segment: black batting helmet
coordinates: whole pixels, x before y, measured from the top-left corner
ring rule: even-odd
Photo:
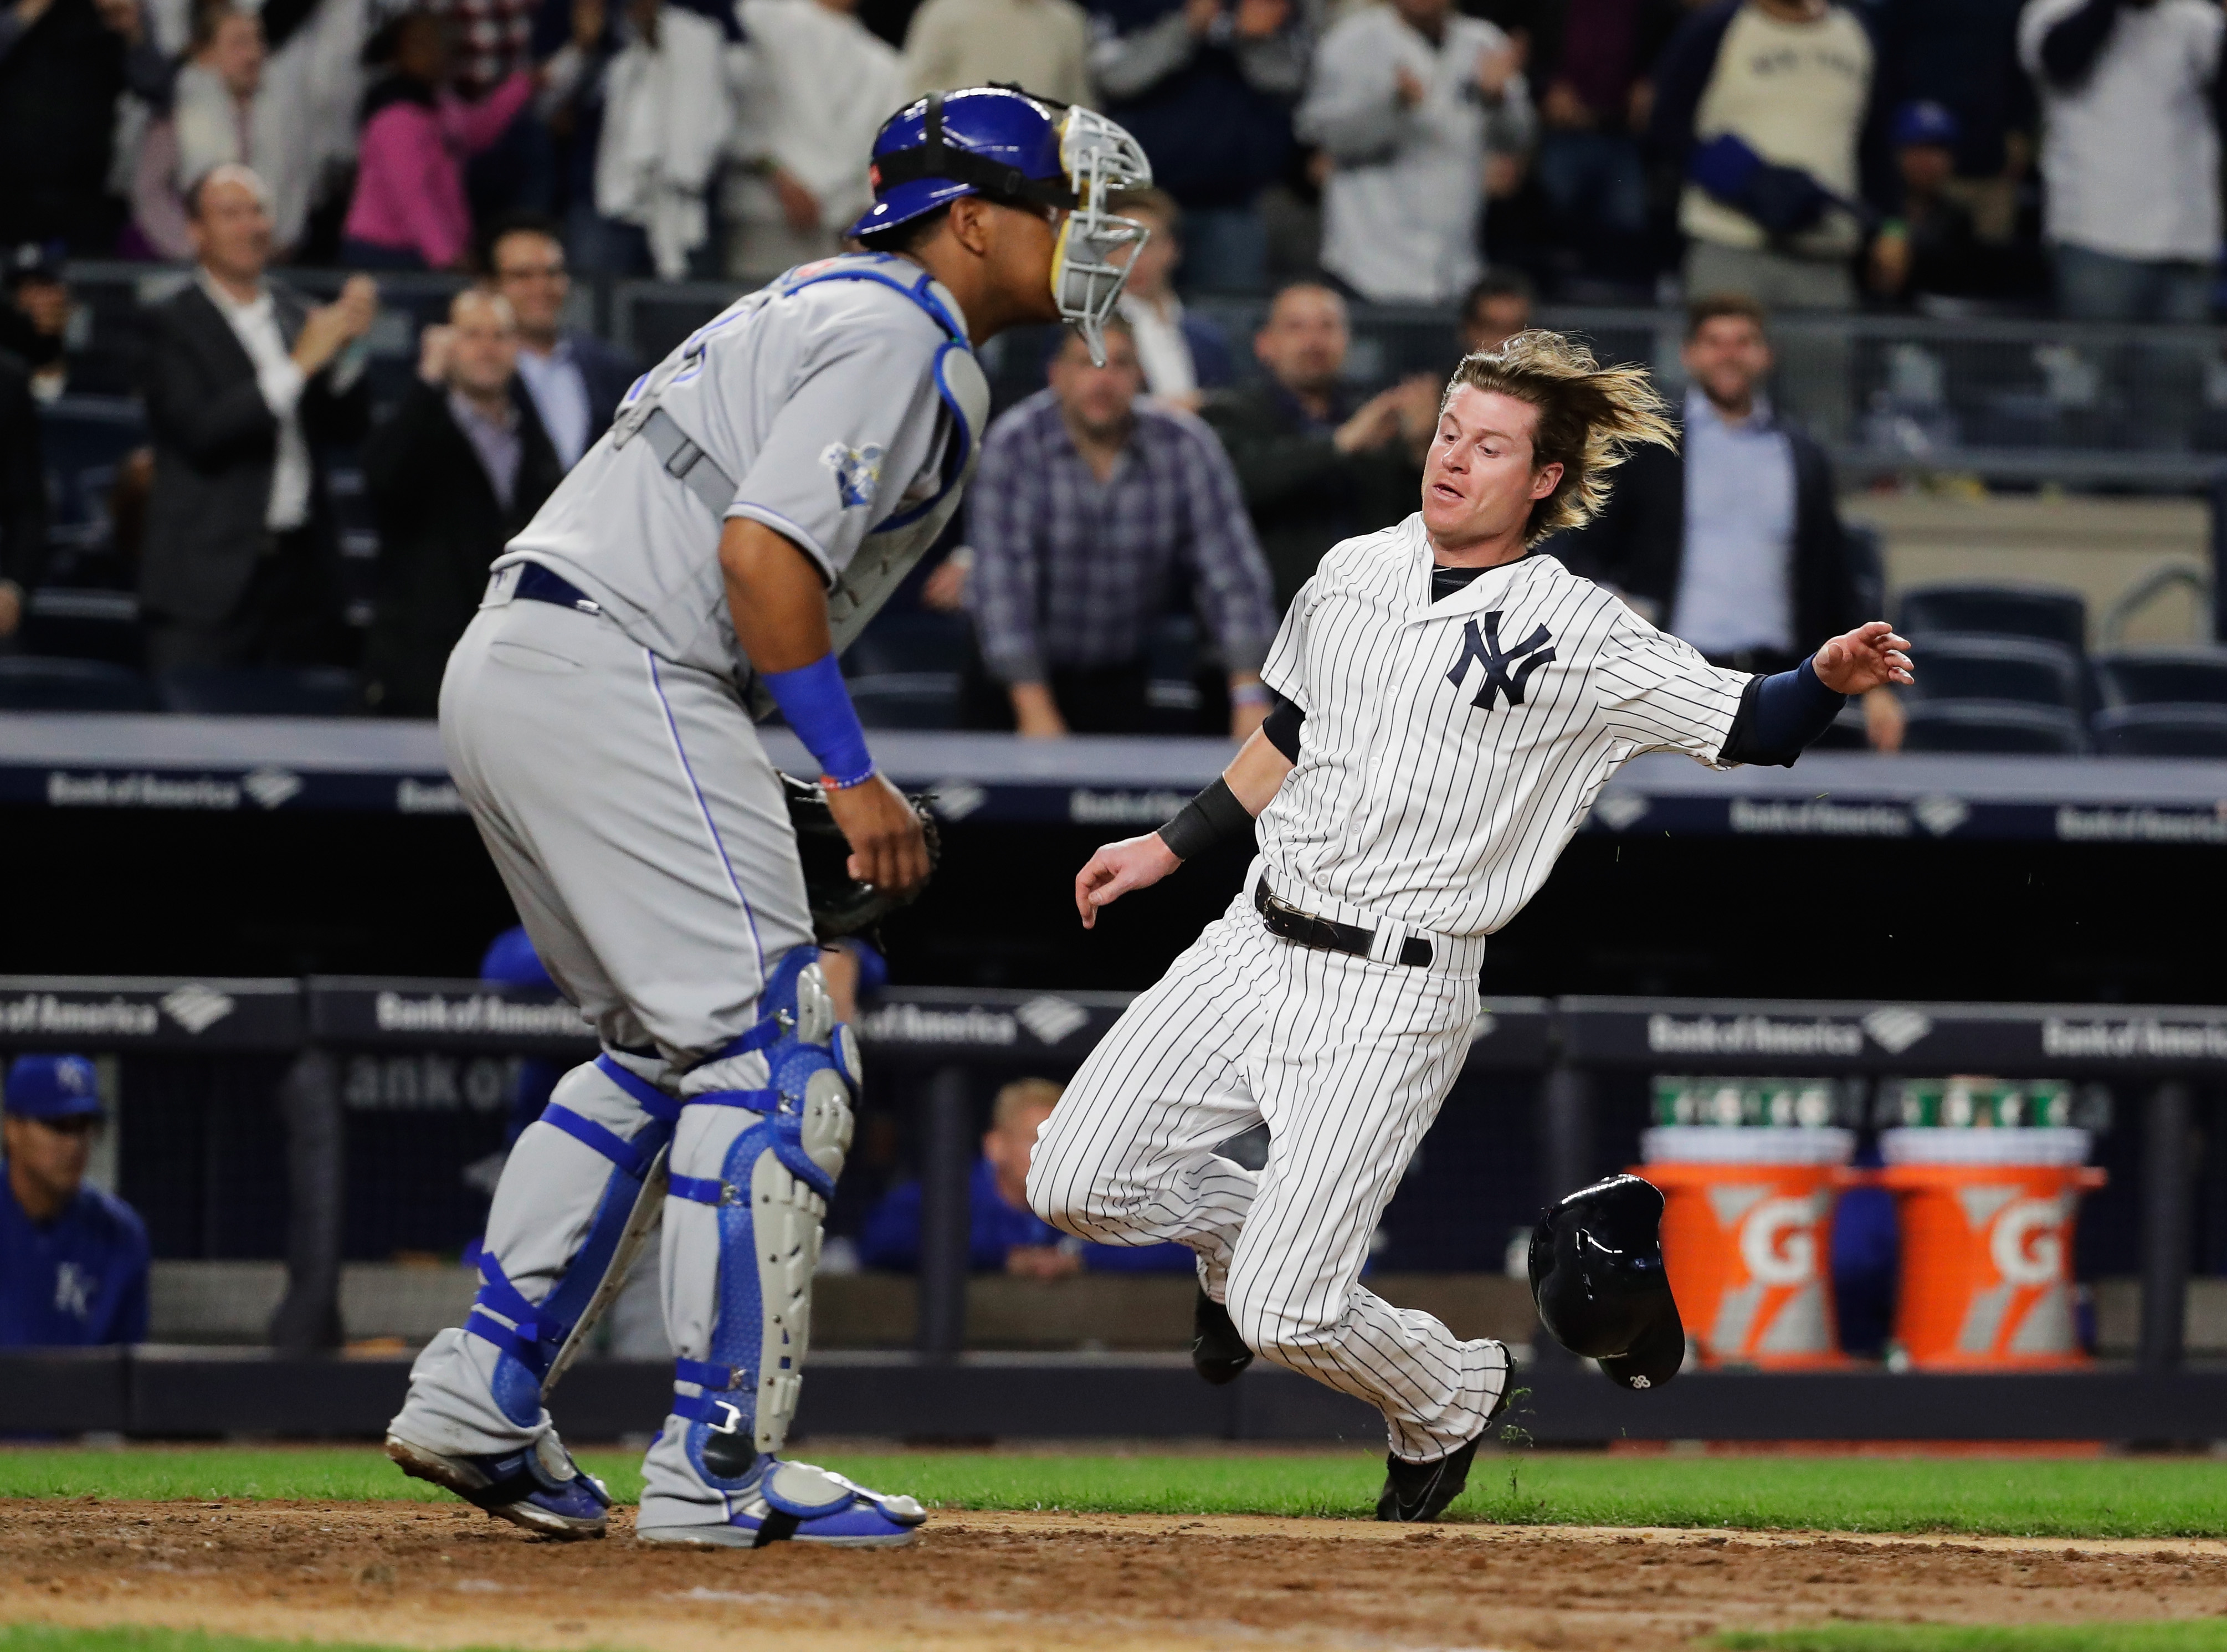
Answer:
[[[1547,1211],[1533,1232],[1528,1252],[1528,1279],[1541,1324],[1558,1342],[1575,1354],[1596,1359],[1611,1379],[1635,1390],[1659,1386],[1676,1375],[1687,1352],[1685,1333],[1665,1270],[1659,1241],[1664,1196],[1654,1185],[1637,1177],[1619,1174],[1571,1194]]]

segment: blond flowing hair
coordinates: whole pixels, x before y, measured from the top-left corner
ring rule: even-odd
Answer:
[[[1503,393],[1535,407],[1536,418],[1533,437],[1535,470],[1559,462],[1564,472],[1552,493],[1534,503],[1525,526],[1527,548],[1558,531],[1580,526],[1599,513],[1610,495],[1608,474],[1639,445],[1650,443],[1675,450],[1676,435],[1665,403],[1645,369],[1636,365],[1599,366],[1588,347],[1559,333],[1535,328],[1516,334],[1494,350],[1464,358],[1448,384],[1440,412],[1463,386]]]

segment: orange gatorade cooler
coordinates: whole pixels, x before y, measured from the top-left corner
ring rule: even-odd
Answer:
[[[2053,1368],[2085,1363],[2075,1331],[2071,1267],[2077,1205],[2082,1193],[2104,1184],[2104,1172],[2085,1166],[2090,1135],[2081,1129],[1911,1127],[1882,1132],[1880,1183],[1895,1193],[1902,1253],[1894,1336],[1913,1368],[1934,1369]]]
[[[1844,1363],[1837,1344],[1829,1265],[1832,1209],[1854,1145],[1854,1132],[1838,1127],[1662,1126],[1643,1132],[1640,1174],[1666,1196],[1662,1238],[1665,1266],[1683,1319],[1703,1364],[1810,1369]]]

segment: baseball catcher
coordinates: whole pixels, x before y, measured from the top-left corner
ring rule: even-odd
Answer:
[[[661,1280],[674,1364],[673,1399],[646,1462],[639,1540],[745,1548],[785,1540],[860,1547],[907,1543],[924,1517],[919,1503],[780,1456],[802,1387],[821,1224],[850,1143],[860,1068],[820,973],[817,938],[863,927],[922,884],[934,853],[923,813],[878,773],[835,660],[954,513],[975,462],[990,399],[975,348],[1011,325],[1068,320],[1096,350],[1143,227],[1109,211],[1113,192],[1150,182],[1142,151],[1116,124],[1000,86],[933,93],[889,118],[873,145],[874,203],[850,233],[871,250],[796,267],[708,322],[631,389],[604,437],[496,562],[482,607],[449,660],[439,712],[447,762],[542,960],[601,1036],[602,1054],[566,1075],[510,1156],[492,1207],[475,1307],[422,1353],[386,1446],[399,1465],[521,1526],[563,1538],[602,1534],[609,1498],[560,1444],[543,1400],[662,1201]],[[773,769],[752,724],[777,707],[819,767],[801,793]]]

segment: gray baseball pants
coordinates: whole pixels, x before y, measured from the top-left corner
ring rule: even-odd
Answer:
[[[449,767],[544,964],[620,1065],[675,1097],[769,1082],[761,1054],[704,1061],[756,1024],[762,987],[782,956],[814,939],[807,901],[781,783],[731,682],[653,656],[605,618],[539,602],[514,600],[482,609],[453,652],[441,692],[441,731]],[[562,1281],[613,1177],[613,1162],[571,1134],[539,1120],[523,1133],[507,1162],[490,1212],[486,1245],[520,1295],[539,1304]],[[420,1354],[394,1433],[445,1454],[501,1454],[542,1441],[553,1426],[537,1399],[498,1393],[500,1350],[482,1337],[450,1329]],[[660,1257],[667,1330],[677,1355],[703,1360],[710,1352],[720,1254],[717,1210],[678,1199],[666,1206]],[[698,1480],[680,1446],[686,1423],[672,1416],[648,1454],[641,1522],[666,1526],[724,1521],[720,1495]],[[705,1106],[684,1108],[671,1147],[674,1173],[718,1179],[731,1144],[757,1118],[738,1108]],[[565,1075],[552,1100],[629,1143],[653,1121],[624,1088],[590,1062]]]

